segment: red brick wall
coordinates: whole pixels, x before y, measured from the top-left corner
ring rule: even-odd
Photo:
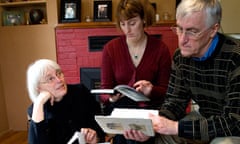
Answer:
[[[118,35],[122,34],[115,28],[70,28],[66,29],[56,29],[56,35],[57,57],[57,61],[60,65],[64,71],[67,82],[68,83],[79,83],[80,81],[80,68],[87,67],[100,67],[101,63],[101,58],[102,54],[101,51],[95,51],[97,52],[91,51],[90,53],[88,43],[88,37],[91,36],[97,36]],[[177,38],[175,34],[171,31],[169,27],[152,27],[145,30],[150,34],[160,34],[162,35],[162,39],[169,48],[169,49],[171,53],[172,54],[177,46]]]

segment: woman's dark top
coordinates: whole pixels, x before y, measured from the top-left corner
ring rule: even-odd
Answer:
[[[28,140],[29,144],[66,144],[71,138],[76,131],[80,131],[81,128],[91,128],[97,131],[99,138],[104,140],[104,133],[95,121],[94,116],[95,115],[100,113],[100,106],[93,95],[90,94],[88,89],[84,85],[80,84],[74,85],[68,85],[67,93],[60,102],[55,102],[53,106],[51,106],[49,100],[44,106],[44,115],[45,119],[38,123],[33,122],[35,121],[30,120],[29,129]],[[33,104],[28,109],[28,113],[30,117],[32,116]]]

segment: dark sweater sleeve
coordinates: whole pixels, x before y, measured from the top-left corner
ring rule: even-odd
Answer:
[[[113,57],[111,54],[111,48],[115,46],[116,45],[118,45],[117,41],[114,38],[114,42],[113,40],[107,43],[104,47],[102,55],[101,73],[101,88],[113,88],[115,85],[114,75],[113,68],[114,70],[113,59],[112,61]],[[109,102],[109,96],[108,94],[104,94],[100,96],[100,100],[105,104],[108,104]],[[115,44],[116,42],[117,44]]]
[[[158,60],[157,58],[158,64],[158,72],[156,78],[156,82],[155,82],[151,93],[151,97],[150,98],[154,100],[157,99],[161,99],[160,101],[164,102],[163,101],[163,100],[165,97],[166,92],[168,85],[171,68],[171,58],[169,50],[167,46],[160,40],[159,39],[158,43],[151,42],[153,48],[154,47],[158,47],[158,51],[156,51],[158,55]],[[151,55],[148,56],[150,56],[149,59],[151,59]]]
[[[29,123],[28,136],[28,143],[31,144],[47,144],[49,143],[48,136],[48,129],[46,121],[44,120],[38,123],[35,123],[35,122],[31,120],[33,105],[31,105],[28,109],[28,114],[30,117]]]
[[[36,123],[31,120],[29,125],[28,140],[29,144],[48,144],[47,135],[46,129],[47,129],[45,122],[43,121],[39,123]]]
[[[101,143],[102,142],[105,140],[105,134],[101,128],[97,123],[94,117],[95,115],[99,115],[101,114],[101,110],[100,103],[96,101],[96,99],[94,95],[90,94],[89,90],[83,85],[81,83],[79,86],[81,94],[82,101],[84,101],[85,108],[85,113],[86,123],[87,121],[86,127],[88,127],[94,129],[97,133]]]

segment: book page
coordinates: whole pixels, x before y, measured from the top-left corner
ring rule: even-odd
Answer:
[[[109,134],[123,134],[125,130],[131,130],[129,129],[139,130],[145,134],[146,135],[150,136],[154,136],[155,134],[155,132],[154,132],[151,119],[130,118],[119,118],[108,116],[95,116],[95,118],[97,122],[101,127],[104,131],[105,132]]]
[[[149,113],[151,113],[155,115],[158,115],[158,110],[135,109],[116,108],[115,108],[110,116],[95,116],[95,119],[97,122],[106,133],[113,134],[123,134],[125,130],[131,130],[129,129],[139,130],[145,134],[146,135],[150,136],[154,136],[155,134],[155,132],[154,132],[151,119],[148,118]]]
[[[114,109],[111,114],[111,117],[129,118],[140,118],[149,119],[149,113],[156,115],[158,115],[158,110],[154,110],[142,109],[134,109],[118,108],[114,108]]]
[[[93,89],[89,92],[97,94],[101,93],[106,94],[114,94],[115,90],[114,92],[114,89]]]

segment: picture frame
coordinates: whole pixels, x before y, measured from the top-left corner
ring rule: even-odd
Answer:
[[[80,22],[81,20],[81,9],[80,11],[81,5],[81,0],[61,0],[61,6],[60,11],[61,9],[60,17],[60,21],[61,23],[65,23]]]
[[[181,1],[182,0],[176,0],[176,9],[177,7]]]
[[[103,22],[112,21],[112,0],[94,0],[94,21],[97,22]]]
[[[16,10],[14,11],[3,11],[2,16],[3,14],[3,26],[9,26],[24,25],[25,23],[25,15],[24,11]]]
[[[153,8],[155,13],[157,12],[157,4],[154,2],[151,3],[151,4]]]

